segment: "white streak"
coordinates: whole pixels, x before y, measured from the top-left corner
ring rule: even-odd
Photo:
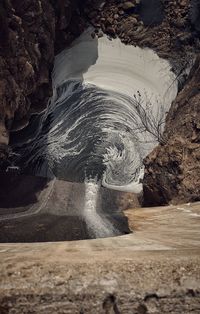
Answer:
[[[94,179],[86,179],[85,182],[85,199],[83,213],[90,235],[92,235],[97,238],[102,237],[106,237],[115,236],[117,235],[117,231],[105,216],[101,216],[98,212],[99,206],[99,200],[100,184]]]

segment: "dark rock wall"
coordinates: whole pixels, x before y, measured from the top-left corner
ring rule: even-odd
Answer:
[[[200,34],[200,0],[191,0],[190,15],[190,19],[193,26],[194,30]]]
[[[3,129],[4,125],[8,130],[22,127],[28,122],[30,111],[38,111],[45,107],[51,92],[50,69],[51,71],[54,55],[55,23],[55,18],[53,9],[49,2],[44,0],[26,1],[17,0],[11,1],[4,0],[2,4],[3,8],[1,11],[1,22],[4,26],[5,31],[1,28],[0,52],[0,65],[1,69],[0,76],[0,100],[1,124]]]
[[[200,54],[196,60],[185,86],[171,106],[169,113],[167,117],[165,132],[166,144],[157,146],[152,153],[146,158],[145,162],[144,195],[145,205],[159,205],[166,204],[170,202],[176,203],[183,202],[200,201]]]
[[[83,29],[83,22],[81,22],[80,11],[78,7],[78,1],[50,0],[1,0],[0,3],[0,101],[0,160],[5,153],[5,148],[9,141],[9,132],[23,127],[29,122],[30,113],[39,112],[47,106],[48,100],[52,93],[51,80],[51,72],[53,64],[55,51],[55,46],[61,49],[76,37]],[[57,40],[55,45],[55,35],[57,35]]]

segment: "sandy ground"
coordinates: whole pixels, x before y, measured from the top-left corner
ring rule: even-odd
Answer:
[[[124,236],[112,238],[69,242],[30,244],[0,244],[1,261],[0,270],[1,274],[0,291],[0,313],[132,313],[200,313],[200,203],[196,204],[155,208],[131,210],[126,211],[129,221],[129,226],[135,229],[134,233]]]

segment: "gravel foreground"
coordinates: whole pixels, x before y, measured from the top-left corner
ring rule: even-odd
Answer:
[[[1,266],[0,305],[0,313],[102,313],[129,313],[133,314],[152,313],[200,313],[200,255],[198,250],[144,252],[125,250],[114,251],[98,249],[95,253],[89,247],[81,252],[75,249],[67,250],[64,244],[56,245],[48,244],[40,247],[36,246],[32,248],[32,252],[25,247],[23,254],[16,254],[12,258],[13,252],[2,258]]]

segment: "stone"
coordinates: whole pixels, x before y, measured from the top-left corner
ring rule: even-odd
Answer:
[[[180,33],[177,37],[177,38],[179,41],[187,43],[188,42],[191,40],[192,40],[192,38],[191,33]]]
[[[135,17],[131,17],[130,20],[132,23],[133,25],[134,23],[134,25],[138,23],[137,19]]]
[[[94,39],[96,36],[95,32],[92,32],[91,35],[92,38]]]
[[[106,28],[106,32],[110,35],[113,35],[111,36],[115,35],[115,29],[111,26],[110,26]]]
[[[135,4],[129,1],[126,2],[122,4],[124,5],[122,6],[123,10],[128,11],[126,10],[133,9],[135,6]]]
[[[98,34],[98,38],[104,37],[102,36],[104,35],[102,31],[99,31]]]
[[[122,10],[120,10],[118,11],[119,15],[123,15],[124,13],[124,11]]]

